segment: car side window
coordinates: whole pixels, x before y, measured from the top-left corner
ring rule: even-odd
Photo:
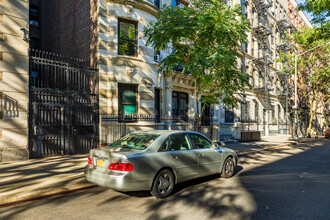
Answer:
[[[192,149],[189,139],[188,135],[184,133],[180,133],[178,134],[173,134],[171,137],[170,145],[171,151],[182,150],[187,150]]]
[[[163,143],[159,149],[158,152],[164,152],[169,151],[170,142],[170,138],[167,138]]]
[[[196,149],[199,149],[212,148],[212,143],[208,140],[202,136],[201,135],[192,133],[193,134],[190,134],[192,140]]]

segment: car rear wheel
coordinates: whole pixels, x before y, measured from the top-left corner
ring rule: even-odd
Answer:
[[[230,157],[228,157],[225,162],[223,166],[222,173],[221,177],[227,178],[232,177],[234,173],[234,168],[235,168],[233,159]]]
[[[157,198],[164,198],[170,195],[172,192],[174,188],[175,183],[174,182],[174,176],[172,172],[170,170],[166,169],[160,172],[155,179],[151,190],[151,194]]]

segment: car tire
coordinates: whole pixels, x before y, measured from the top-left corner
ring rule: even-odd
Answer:
[[[174,188],[175,182],[173,173],[170,170],[166,169],[158,173],[158,174],[154,180],[151,191],[151,194],[157,198],[164,198],[170,195],[172,192]]]
[[[225,178],[229,178],[233,176],[234,172],[234,168],[235,168],[233,159],[230,157],[228,157],[225,161],[224,165],[223,163],[223,167],[222,171],[221,176]]]

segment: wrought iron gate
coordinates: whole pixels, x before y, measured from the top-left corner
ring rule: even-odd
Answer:
[[[70,154],[88,152],[89,149],[97,147],[98,141],[98,70],[89,68],[89,63],[78,59],[70,58],[65,58],[58,55],[40,51],[30,50],[30,56],[29,109],[29,148],[31,157],[37,157],[53,155]]]

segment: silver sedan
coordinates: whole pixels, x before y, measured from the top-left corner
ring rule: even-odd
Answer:
[[[196,178],[219,173],[226,178],[231,177],[237,164],[238,158],[236,154],[233,150],[219,146],[213,143],[206,137],[200,133],[184,131],[161,131],[157,131],[140,132],[132,133],[121,138],[109,146],[102,148],[90,150],[88,159],[88,163],[85,168],[85,175],[87,180],[98,185],[110,188],[119,191],[127,191],[150,190],[152,195],[158,198],[163,198],[169,196],[173,191],[175,184]]]

